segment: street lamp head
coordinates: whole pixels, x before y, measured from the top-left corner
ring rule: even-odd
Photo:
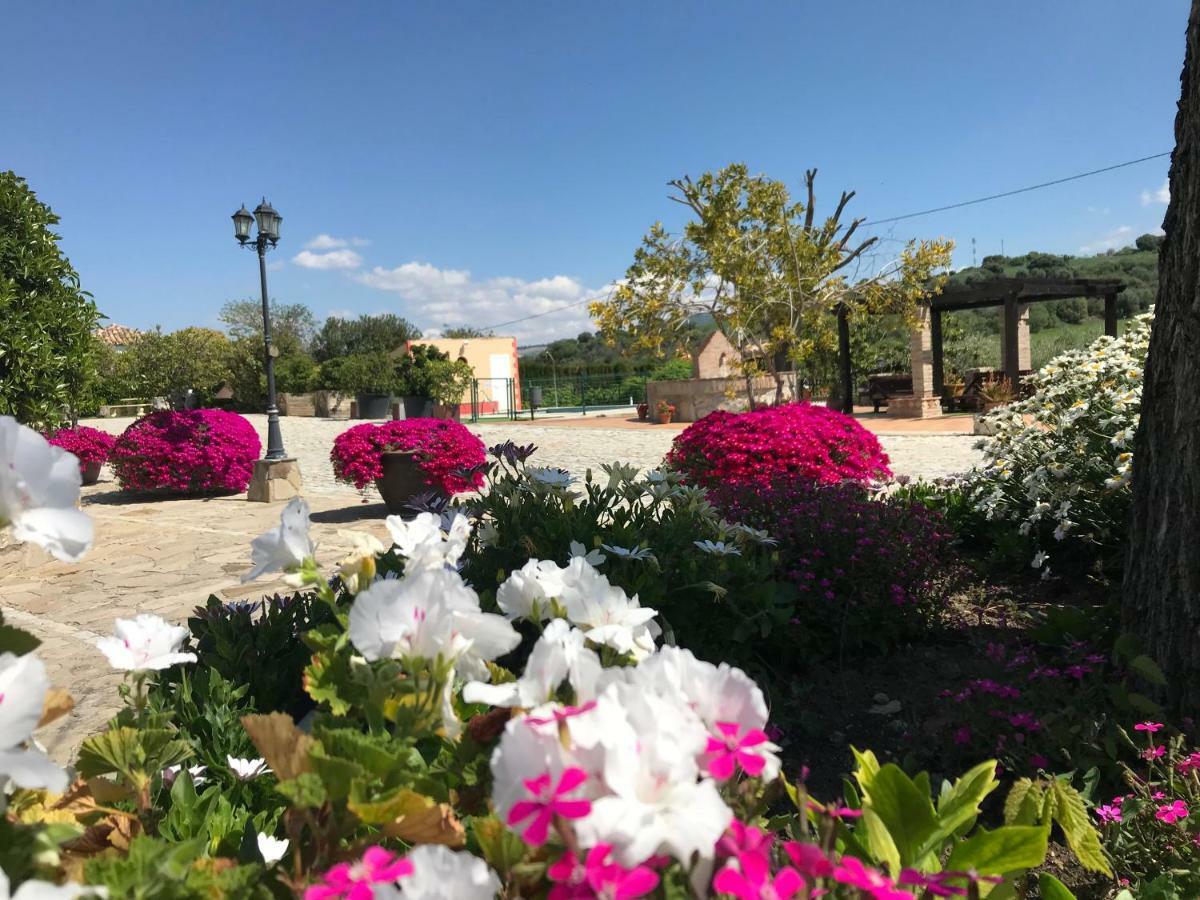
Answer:
[[[274,208],[264,198],[254,211],[254,216],[257,221],[259,233],[273,244],[278,242],[282,218]]]
[[[239,242],[244,244],[249,239],[250,231],[254,218],[244,205],[232,216],[235,228],[235,236]]]

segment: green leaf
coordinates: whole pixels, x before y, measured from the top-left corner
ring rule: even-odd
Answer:
[[[896,765],[890,763],[881,767],[864,791],[864,811],[870,809],[884,824],[900,854],[900,861],[903,866],[913,865],[927,853],[926,845],[938,826],[934,809],[928,793],[923,791]]]
[[[35,635],[16,627],[0,623],[0,653],[11,653],[18,656],[31,652],[42,643]]]
[[[856,748],[850,747],[857,766],[854,775],[862,791],[866,794],[873,778],[878,774],[880,767],[877,759],[872,751],[868,750],[860,753]]]
[[[1168,682],[1160,668],[1153,659],[1145,655],[1139,655],[1130,660],[1128,664],[1129,668],[1137,674],[1144,680],[1156,686],[1163,687],[1167,686]]]
[[[493,814],[486,817],[473,820],[471,827],[485,860],[503,879],[519,863],[523,860],[527,851],[527,847],[522,839],[503,825]]]
[[[1006,799],[1004,810],[1004,821],[1006,825],[1029,825],[1040,824],[1039,817],[1041,811],[1044,788],[1042,784],[1025,777],[1018,780],[1012,787]]]
[[[940,852],[942,843],[965,826],[969,826],[978,815],[981,802],[998,787],[999,783],[995,778],[996,761],[992,760],[978,764],[954,782],[952,786],[939,797],[937,812],[937,827],[922,849],[921,855]]]
[[[1061,828],[1070,848],[1085,869],[1111,876],[1112,871],[1102,849],[1099,834],[1089,819],[1083,798],[1072,786],[1055,778],[1051,783],[1050,790],[1054,797],[1054,818]]]
[[[1144,695],[1136,692],[1128,692],[1126,698],[1130,706],[1137,713],[1151,716],[1160,714],[1162,710],[1161,706],[1157,703]]]
[[[1076,900],[1075,895],[1059,880],[1049,873],[1042,872],[1038,875],[1039,890],[1043,900]]]
[[[313,769],[320,779],[330,800],[345,801],[350,795],[354,780],[364,778],[366,770],[356,762],[338,757],[328,756],[319,744],[310,751],[310,759]]]
[[[954,847],[945,865],[946,870],[961,871],[973,870],[983,875],[1002,875],[1039,866],[1046,857],[1049,828],[1041,826],[1003,826],[993,831],[981,830]]]
[[[138,767],[141,756],[139,732],[131,727],[118,727],[86,739],[81,746],[77,766],[79,774],[86,779],[106,774],[117,773],[127,776]]]
[[[864,838],[866,848],[876,862],[885,864],[894,878],[901,870],[901,859],[900,852],[886,825],[872,809],[868,807],[863,812],[857,832],[863,832],[859,836]]]
[[[324,805],[327,799],[324,786],[317,774],[306,772],[292,779],[281,781],[276,785],[276,790],[286,798],[293,807],[301,809],[306,808],[318,808]]]

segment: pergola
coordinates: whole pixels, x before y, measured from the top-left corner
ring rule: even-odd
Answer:
[[[942,314],[960,310],[1002,307],[1001,354],[1002,368],[1014,391],[1018,388],[1022,369],[1029,369],[1028,305],[1032,303],[1053,300],[1096,297],[1104,297],[1104,332],[1110,336],[1117,336],[1117,297],[1126,287],[1119,279],[1080,278],[1000,278],[949,287],[927,298],[919,310],[919,321],[911,340],[913,390],[911,397],[896,397],[889,400],[889,416],[927,417],[941,414],[940,397],[944,390]],[[845,309],[838,310],[839,362],[843,409],[850,412],[853,404],[853,382],[851,366],[849,325]]]

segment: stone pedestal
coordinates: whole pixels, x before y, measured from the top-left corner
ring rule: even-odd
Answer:
[[[260,459],[255,462],[252,478],[248,490],[247,500],[257,502],[273,502],[286,501],[300,495],[302,484],[298,461],[292,457],[279,460],[270,460]]]
[[[938,417],[943,415],[940,398],[932,394],[923,396],[909,395],[888,397],[887,415],[891,417],[904,418],[929,418]]]

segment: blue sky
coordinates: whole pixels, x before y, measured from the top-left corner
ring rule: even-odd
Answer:
[[[257,293],[254,258],[234,245],[229,215],[265,194],[284,216],[283,241],[272,255],[271,294],[325,314],[392,311],[432,330],[445,323],[485,326],[574,304],[564,311],[501,328],[527,342],[572,335],[588,326],[582,301],[622,275],[645,229],[657,219],[678,226],[682,209],[666,200],[666,181],[738,161],[798,188],[807,167],[818,167],[818,201],[826,211],[843,188],[858,190],[851,212],[881,219],[1171,150],[1188,3],[1184,0],[1057,2],[643,3],[109,2],[63,5],[24,0],[5,7],[6,47],[0,58],[0,167],[15,169],[62,218],[63,246],[106,315],[132,327],[214,324],[222,302]],[[1096,252],[1160,227],[1168,160],[1162,159],[1023,196],[877,228],[888,239],[946,236],[958,241],[956,265],[970,264],[972,236],[980,256],[1001,251]]]

